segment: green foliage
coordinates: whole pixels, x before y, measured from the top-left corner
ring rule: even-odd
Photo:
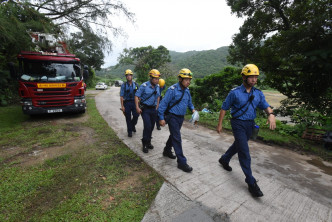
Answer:
[[[105,40],[101,38],[90,29],[83,29],[83,32],[71,33],[71,37],[68,41],[68,46],[69,44],[70,48],[79,59],[81,60],[82,64],[87,65],[94,68],[94,69],[99,70],[104,63],[104,58],[103,47],[105,43]]]
[[[213,111],[219,111],[223,100],[225,99],[231,89],[241,84],[242,80],[239,75],[241,71],[237,68],[231,67],[226,67],[220,72],[216,74],[212,74],[207,76],[202,79],[195,79],[195,86],[191,88],[193,98],[193,102],[196,107],[200,109],[206,107]]]
[[[17,84],[15,80],[13,80],[9,74],[7,63],[16,61],[17,54],[22,50],[31,50],[32,45],[31,39],[27,31],[32,30],[42,32],[47,32],[58,33],[59,31],[57,27],[51,22],[51,20],[42,15],[35,10],[31,8],[25,3],[19,4],[13,1],[5,1],[0,4],[0,80],[0,105],[6,105],[18,101]]]
[[[130,22],[134,22],[134,14],[128,11],[124,4],[120,1],[104,1],[92,0],[86,1],[48,0],[49,1],[41,0],[35,0],[33,1],[29,0],[24,2],[30,7],[38,10],[38,12],[47,16],[64,29],[71,29],[74,27],[84,33],[87,32],[93,33],[92,30],[96,30],[95,34],[98,40],[96,41],[103,40],[97,44],[102,44],[102,47],[105,51],[110,52],[112,48],[112,43],[111,39],[112,35],[116,37],[123,34],[122,28],[114,25],[113,19],[119,17],[120,15],[125,17]],[[99,66],[95,66],[96,69]]]
[[[228,54],[228,48],[226,45],[225,47],[221,47],[215,50],[196,51],[182,52],[169,51],[171,59],[171,62],[165,64],[158,69],[162,73],[162,78],[166,79],[176,77],[180,69],[185,68],[189,68],[193,73],[195,78],[201,78],[207,75],[218,72],[230,64],[226,62],[226,58]],[[129,69],[134,70],[135,66],[133,65],[122,64],[118,64],[115,66],[111,66],[105,69],[97,71],[97,75],[103,76],[106,74],[111,76],[111,78],[123,78],[124,70]],[[135,72],[134,77],[135,79]]]
[[[254,122],[261,127],[258,134],[258,140],[274,144],[282,145],[283,147],[288,148],[295,151],[303,151],[308,153],[317,155],[328,161],[332,161],[332,152],[325,149],[321,144],[317,144],[313,142],[308,141],[301,138],[304,128],[300,125],[296,125],[294,126],[285,124],[280,121],[276,120],[277,128],[273,131],[269,129],[269,125],[266,124],[267,119],[258,112],[258,115]],[[215,130],[217,126],[219,118],[219,112],[207,113],[199,112],[200,118],[198,125],[203,125],[213,130]],[[223,131],[230,134],[231,130],[230,118],[231,120],[230,112],[227,112],[223,121]],[[188,119],[192,116],[187,114],[186,119]]]
[[[130,64],[135,66],[134,71],[137,75],[137,81],[140,83],[146,81],[148,78],[148,72],[152,69],[158,69],[167,63],[171,61],[168,49],[163,46],[160,46],[156,49],[151,46],[146,46],[148,47],[131,48],[123,50],[119,57],[119,64],[125,65],[125,64],[129,65]]]
[[[16,2],[12,1],[5,1],[0,4],[0,70],[3,70],[7,68],[7,63],[9,62],[16,61],[16,56],[20,50],[29,50],[32,45],[31,39],[27,31],[32,30],[38,32],[47,32],[58,33],[59,29],[47,18],[32,8],[31,8],[25,3],[20,4]]]
[[[18,84],[16,81],[10,81],[11,79],[9,72],[10,71],[1,71],[0,69],[0,106],[5,106],[19,101],[19,97],[17,92]]]
[[[189,68],[193,73],[195,78],[200,78],[204,77],[213,73],[217,73],[225,67],[231,65],[227,61],[228,49],[227,45],[219,48],[215,50],[193,51],[182,53],[178,52],[170,51],[171,58],[172,60],[171,65],[173,66],[173,70],[176,72],[183,68]]]
[[[286,99],[282,101],[281,102],[281,107],[277,108],[275,113],[279,113],[283,116],[288,116],[290,117],[292,122],[299,126],[301,126],[303,130],[307,127],[323,128],[324,129],[328,130],[332,130],[332,116],[330,115],[323,115],[323,113],[319,111],[313,111],[306,109],[301,106],[294,105],[293,99]]]
[[[266,83],[288,97],[291,101],[290,106],[300,107],[311,112],[315,112],[319,111],[323,116],[332,116],[332,100],[331,87],[332,77],[331,72],[332,68],[331,21],[331,2],[327,0],[313,1],[315,0],[291,1],[286,0],[276,1],[265,1],[243,0],[239,1],[231,0],[227,0],[228,5],[237,16],[247,18],[240,29],[240,33],[235,35],[229,51],[230,55],[229,59],[232,64],[241,63],[255,63],[266,75]]]
[[[95,86],[98,81],[98,79],[96,77],[96,72],[91,66],[89,69],[89,77],[87,81],[86,82],[88,88],[95,87]]]

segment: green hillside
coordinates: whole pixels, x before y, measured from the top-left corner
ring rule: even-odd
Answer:
[[[228,54],[228,48],[226,45],[225,47],[221,47],[215,50],[193,51],[182,53],[170,51],[171,58],[172,60],[171,64],[178,70],[185,67],[190,69],[194,74],[198,78],[221,71],[224,67],[229,65],[227,62],[226,58]]]
[[[219,48],[215,50],[193,51],[183,52],[170,51],[171,58],[171,62],[169,67],[175,74],[182,68],[189,68],[194,74],[195,78],[200,78],[210,74],[217,73],[223,69],[226,66],[231,65],[227,63],[226,57],[228,56],[228,46],[224,46]],[[124,70],[128,69],[134,69],[134,67],[130,65],[126,65],[124,66],[120,66],[116,68],[112,66],[106,69],[101,70],[96,73],[99,76],[109,75],[115,78],[117,77],[122,79]]]

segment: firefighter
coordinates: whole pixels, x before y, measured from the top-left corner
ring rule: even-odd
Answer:
[[[163,79],[159,79],[160,94],[163,90],[164,90],[166,86],[165,84],[165,80]],[[159,122],[159,118],[157,118],[156,122],[156,126],[157,130],[161,130],[161,128]],[[160,100],[159,104],[161,102],[162,98],[162,96],[160,96]]]
[[[168,123],[170,134],[163,152],[163,156],[173,159],[177,158],[178,168],[186,172],[190,172],[194,169],[187,164],[187,160],[183,153],[181,135],[180,131],[183,123],[187,108],[189,108],[193,113],[195,112],[190,92],[188,88],[191,82],[192,74],[190,70],[186,68],[182,68],[179,72],[178,76],[179,82],[173,85],[168,88],[158,110],[158,114],[160,121],[160,126],[165,126],[166,122]],[[173,146],[176,156],[172,153],[172,148]]]
[[[133,72],[129,69],[128,68],[125,72],[125,76],[127,80],[128,81],[121,85],[120,94],[120,100],[122,112],[124,113],[126,120],[128,137],[132,137],[132,132],[136,132],[136,127],[135,127],[137,123],[139,115],[136,111],[135,102],[135,94],[138,88],[138,84],[133,81]]]
[[[231,113],[232,117],[231,122],[232,129],[235,140],[233,144],[229,148],[220,158],[219,162],[225,170],[232,171],[232,169],[229,165],[231,158],[237,153],[241,168],[246,177],[245,181],[248,185],[249,192],[255,197],[261,197],[263,194],[259,187],[255,178],[253,177],[251,167],[251,159],[248,145],[248,141],[255,125],[254,119],[256,118],[256,109],[257,107],[263,110],[267,113],[269,126],[271,130],[274,130],[276,126],[275,117],[270,106],[266,101],[263,92],[253,86],[257,83],[257,79],[259,75],[259,71],[257,66],[253,64],[248,64],[243,67],[241,74],[243,81],[242,85],[230,91],[222,105],[217,128],[217,132],[220,133],[222,129],[222,122],[227,110],[231,109]]]
[[[138,90],[135,95],[135,101],[136,109],[137,113],[141,114],[142,116],[144,128],[143,131],[143,139],[142,137],[143,151],[144,153],[148,153],[149,149],[153,149],[155,147],[151,143],[152,134],[157,117],[157,110],[159,105],[160,93],[160,88],[158,83],[160,76],[160,72],[156,69],[152,69],[149,73],[149,81],[143,83]]]

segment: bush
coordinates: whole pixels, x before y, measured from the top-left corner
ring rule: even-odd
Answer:
[[[221,101],[225,99],[231,89],[241,84],[243,80],[238,76],[241,71],[237,68],[231,67],[226,67],[220,72],[216,74],[212,74],[207,76],[202,79],[195,79],[195,85],[192,89],[193,102],[198,109],[205,108],[207,105],[210,110],[215,111],[219,111],[221,107]]]
[[[297,127],[303,131],[306,127],[311,127],[321,129],[332,130],[332,117],[327,114],[323,114],[322,112],[317,110],[315,111],[311,111],[307,109],[306,110],[305,104],[299,105],[294,104],[292,99],[286,99],[282,101],[281,102],[282,106],[275,110],[275,112],[282,115],[283,116],[290,116],[291,120]]]

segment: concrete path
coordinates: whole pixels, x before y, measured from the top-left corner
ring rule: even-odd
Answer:
[[[248,191],[238,159],[235,155],[230,164],[234,170],[230,172],[224,171],[218,162],[220,155],[226,151],[233,141],[233,136],[224,133],[220,135],[213,131],[200,126],[194,126],[186,121],[181,131],[182,135],[184,153],[194,170],[190,173],[186,173],[178,169],[176,161],[162,156],[162,152],[169,134],[168,127],[164,127],[159,131],[154,129],[152,143],[156,147],[147,154],[143,154],[141,142],[143,126],[141,116],[137,126],[137,133],[131,138],[127,138],[125,119],[120,110],[119,87],[112,87],[108,90],[100,93],[95,97],[98,110],[109,125],[116,131],[118,136],[139,156],[165,178],[165,182],[152,205],[142,221],[146,222],[159,221],[244,221],[332,221],[332,176],[326,173],[321,169],[308,163],[313,157],[296,154],[288,150],[251,141],[249,143],[251,151],[253,175],[259,180],[259,185],[264,194],[263,198],[253,198]],[[324,162],[326,169],[331,169],[332,164]]]

